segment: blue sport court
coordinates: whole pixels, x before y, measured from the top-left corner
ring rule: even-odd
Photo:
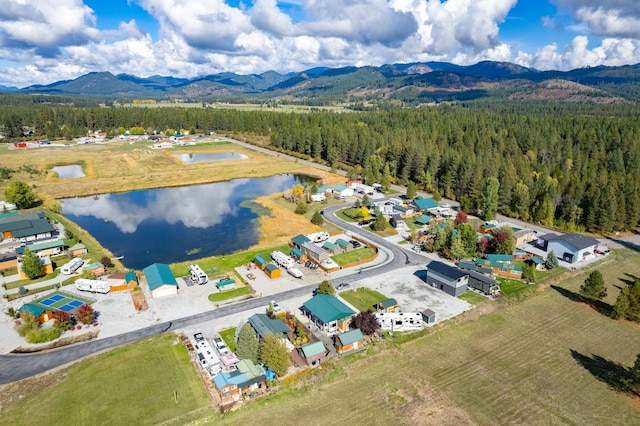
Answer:
[[[91,304],[92,301],[77,296],[62,292],[56,292],[40,300],[33,302],[43,307],[54,311],[57,310],[62,310],[68,312],[72,311],[85,304]]]

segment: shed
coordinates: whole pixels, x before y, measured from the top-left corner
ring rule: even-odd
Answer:
[[[324,345],[323,341],[317,341],[300,347],[299,351],[301,355],[306,361],[308,365],[314,366],[318,366],[323,360],[327,358],[329,353]]]
[[[322,248],[328,251],[333,254],[339,253],[337,245],[328,241],[326,241],[323,245],[323,247]]]
[[[353,250],[353,246],[350,242],[340,238],[338,238],[335,242],[336,245],[342,249],[342,251],[346,252],[351,250],[352,248]]]
[[[398,307],[398,304],[395,298],[390,298],[379,302],[377,307],[379,311],[388,312],[395,312]]]
[[[47,309],[34,303],[26,303],[21,306],[18,311],[20,318],[24,318],[26,315],[30,315],[38,319],[39,323],[43,323],[53,318],[53,314],[52,310]]]
[[[302,249],[303,246],[307,243],[312,242],[309,238],[302,234],[301,234],[292,238],[291,243],[295,248]]]
[[[168,265],[159,263],[155,263],[143,269],[143,274],[145,275],[152,297],[156,298],[173,295],[177,295],[178,285],[176,280]]]
[[[256,255],[253,260],[253,262],[259,269],[264,270],[269,263],[264,257],[260,255]]]
[[[81,243],[77,243],[66,250],[66,254],[70,257],[76,257],[88,253],[88,251],[85,245]]]
[[[125,275],[125,282],[127,286],[135,287],[139,285],[139,282],[137,274],[133,271],[128,271]]]
[[[428,308],[423,311],[422,312],[422,316],[425,323],[430,324],[435,324],[436,322],[436,313],[432,310]]]
[[[264,268],[264,272],[272,279],[281,277],[281,270],[274,264],[270,263]]]
[[[230,289],[235,288],[236,281],[233,279],[221,279],[215,284],[218,289],[222,291]]]
[[[307,256],[303,251],[297,248],[293,248],[291,251],[291,256],[303,262],[307,260],[308,257]]]
[[[334,337],[334,344],[336,349],[338,353],[342,354],[351,351],[356,350],[364,346],[364,336],[359,328],[355,328],[342,333],[338,334]]]
[[[85,265],[83,269],[90,272],[93,276],[99,276],[104,274],[105,273],[105,269],[104,265],[99,262],[94,262],[89,264]]]

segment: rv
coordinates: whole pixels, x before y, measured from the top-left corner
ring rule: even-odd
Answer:
[[[78,269],[84,264],[84,260],[81,258],[73,258],[70,262],[62,266],[61,270],[62,274],[66,275],[70,275],[76,271]]]
[[[306,237],[310,239],[312,242],[317,243],[323,242],[329,239],[330,236],[328,232],[324,231],[319,232],[306,235]]]
[[[105,281],[98,280],[94,280],[79,278],[75,283],[76,289],[78,290],[104,294],[109,293],[110,289],[110,285]]]
[[[283,268],[288,269],[294,266],[295,262],[292,258],[286,255],[280,251],[276,250],[271,253],[271,257],[273,261]]]
[[[222,369],[222,365],[220,360],[209,343],[209,342],[205,340],[200,340],[202,341],[197,341],[195,345],[201,367],[209,371],[209,373],[213,376],[219,373]]]
[[[208,277],[205,273],[200,267],[200,266],[196,264],[193,264],[188,266],[188,268],[190,275],[191,280],[195,283],[202,285],[207,283],[208,281]]]

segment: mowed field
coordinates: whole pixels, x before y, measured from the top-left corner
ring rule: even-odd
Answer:
[[[4,386],[0,394],[0,424],[7,425],[151,425],[164,423],[183,424],[204,416],[211,415],[212,411],[203,383],[198,376],[184,345],[177,342],[175,335],[165,334],[104,353],[52,373]]]

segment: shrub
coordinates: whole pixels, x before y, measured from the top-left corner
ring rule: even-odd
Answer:
[[[59,338],[62,332],[61,328],[54,327],[46,329],[37,329],[31,330],[26,334],[25,338],[28,343],[42,343],[51,341]]]

